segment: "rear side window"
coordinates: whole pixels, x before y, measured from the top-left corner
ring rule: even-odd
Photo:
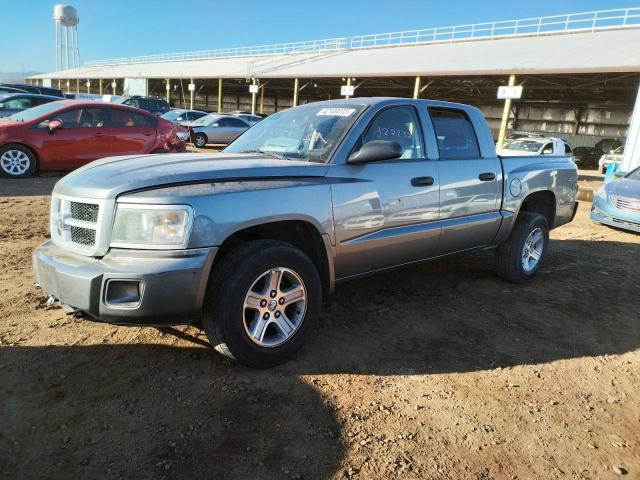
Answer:
[[[146,115],[126,110],[116,109],[111,109],[110,116],[110,127],[155,127],[157,121]]]
[[[434,108],[430,108],[429,111],[432,121],[437,139],[440,157],[440,159],[447,160],[476,159],[480,158],[480,152],[474,128],[470,120],[464,112],[457,110]]]
[[[564,148],[565,154],[572,154],[572,150],[568,143],[565,142],[564,144]]]
[[[33,105],[32,99],[28,98],[20,98],[16,98],[10,99],[4,102],[5,109],[28,109],[35,105]]]

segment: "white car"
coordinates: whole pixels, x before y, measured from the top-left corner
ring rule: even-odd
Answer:
[[[622,162],[624,151],[624,146],[620,146],[614,150],[612,150],[607,154],[602,155],[599,161],[599,168],[600,172],[605,173],[611,163],[618,164]]]
[[[502,148],[497,149],[497,154],[505,156],[518,156],[547,155],[560,156],[569,155],[573,156],[572,150],[569,144],[565,141],[559,138],[549,138],[527,137],[526,138],[510,139],[506,139]]]

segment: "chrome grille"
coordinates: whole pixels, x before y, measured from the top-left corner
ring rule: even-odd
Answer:
[[[103,255],[108,250],[109,242],[109,236],[104,234],[104,230],[110,228],[115,201],[102,199],[92,199],[54,194],[52,196],[50,224],[52,240],[72,252],[83,255],[94,256]]]
[[[98,218],[99,209],[99,205],[95,204],[83,203],[72,201],[70,203],[70,214],[72,219],[75,219],[88,222],[96,223]]]
[[[78,244],[86,246],[92,246],[95,244],[96,234],[96,230],[91,229],[82,227],[70,226],[71,241]]]
[[[634,213],[640,213],[640,199],[628,198],[629,197],[612,196],[611,199],[614,205],[617,209]]]

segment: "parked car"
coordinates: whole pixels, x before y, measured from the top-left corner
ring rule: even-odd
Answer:
[[[27,109],[40,105],[60,100],[60,98],[51,96],[26,93],[13,93],[9,94],[0,94],[0,118],[9,116]]]
[[[188,132],[180,131],[181,127],[142,111],[127,106],[88,101],[60,100],[25,110],[0,120],[0,172],[3,176],[14,178],[31,176],[35,171],[73,169],[99,158],[117,155],[135,155],[166,152],[184,152]]]
[[[600,149],[593,147],[575,147],[573,151],[574,160],[577,166],[582,169],[599,169],[599,160],[603,153]]]
[[[598,163],[599,169],[601,173],[606,173],[608,168],[612,164],[619,164],[622,162],[624,151],[624,146],[620,146],[613,150],[609,153],[602,155]]]
[[[65,98],[62,90],[55,88],[51,87],[47,87],[35,85],[21,84],[0,84],[0,88],[4,89],[7,88],[13,88],[19,90],[17,93],[27,92],[30,93],[43,95],[54,96],[60,98]]]
[[[624,141],[614,138],[607,138],[599,141],[595,144],[595,148],[599,149],[604,153],[609,153],[615,150],[619,147],[624,145]]]
[[[640,167],[630,172],[621,176],[617,176],[618,179],[607,183],[596,192],[591,209],[591,219],[596,222],[615,227],[640,233]]]
[[[207,115],[207,112],[200,111],[196,110],[182,109],[173,109],[161,115],[161,119],[162,118],[168,121],[182,125],[187,125],[196,120]]]
[[[159,98],[138,96],[126,97],[120,97],[114,96],[111,102],[131,106],[143,110],[158,116],[170,111],[171,109],[170,105],[164,100]]]
[[[517,156],[548,155],[560,156],[567,155],[572,155],[572,150],[569,144],[564,140],[557,138],[550,138],[529,137],[523,138],[505,140],[503,147],[498,150],[498,154],[503,155]]]
[[[551,157],[541,163],[538,156],[497,157],[488,125],[478,109],[463,104],[408,99],[357,98],[312,103],[281,111],[258,123],[220,153],[107,159],[67,175],[57,183],[52,193],[51,239],[38,247],[33,256],[36,282],[54,299],[79,315],[119,324],[154,325],[201,322],[214,348],[248,366],[265,368],[286,361],[301,347],[312,330],[323,300],[328,297],[337,282],[403,265],[456,253],[496,247],[498,274],[509,281],[523,283],[535,277],[548,251],[549,230],[570,222],[576,212],[577,168],[568,156]]]
[[[231,115],[219,114],[209,114],[190,123],[192,141],[196,147],[201,148],[210,143],[223,144],[227,144],[231,142],[251,127],[246,121]]]

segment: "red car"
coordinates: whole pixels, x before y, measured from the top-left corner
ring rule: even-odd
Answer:
[[[185,142],[189,133],[182,127],[135,108],[96,101],[62,100],[41,105],[15,114],[0,120],[0,173],[7,177],[16,178],[31,176],[36,170],[70,170],[102,157],[121,155],[178,152],[185,152]]]

